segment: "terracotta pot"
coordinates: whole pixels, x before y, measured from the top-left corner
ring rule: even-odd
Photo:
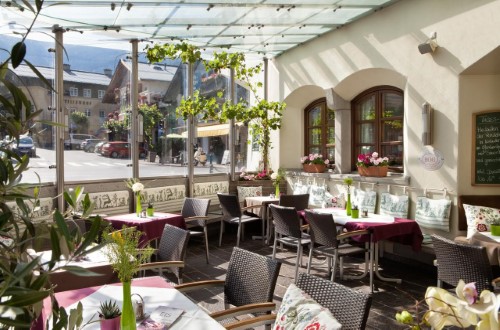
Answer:
[[[361,176],[376,177],[383,177],[387,176],[388,168],[388,166],[371,166],[369,167],[358,167],[358,172]]]
[[[303,164],[303,169],[305,172],[314,173],[322,173],[325,171],[326,167],[326,165],[324,164]]]
[[[119,330],[120,328],[120,323],[121,317],[119,316],[112,319],[101,319],[100,322],[100,326],[101,330]]]

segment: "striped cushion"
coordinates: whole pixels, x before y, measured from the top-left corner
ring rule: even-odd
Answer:
[[[418,197],[416,203],[416,212],[415,219],[420,226],[424,228],[437,229],[449,232],[449,220],[451,209],[451,201],[446,199],[430,199],[426,197]]]

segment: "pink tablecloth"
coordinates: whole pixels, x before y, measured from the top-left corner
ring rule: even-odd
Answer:
[[[99,290],[102,286],[95,286],[74,290],[59,292],[55,294],[55,298],[56,298],[60,307],[67,307]],[[133,279],[132,285],[138,287],[148,287],[169,288],[174,287],[165,281],[162,277],[156,276],[152,277],[149,277]],[[45,298],[41,319],[32,326],[30,330],[41,330],[45,329],[45,323],[51,311],[51,303],[50,298]],[[120,286],[121,283],[110,284]]]
[[[186,230],[186,225],[184,219],[181,215],[176,214],[155,212],[153,217],[142,218],[138,217],[135,213],[122,215],[109,216],[104,219],[110,223],[116,229],[122,229],[123,225],[130,227],[135,226],[140,231],[144,233],[140,243],[143,244],[161,237],[165,224],[169,224]]]

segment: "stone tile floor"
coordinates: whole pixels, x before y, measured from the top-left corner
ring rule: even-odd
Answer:
[[[373,294],[373,301],[368,320],[367,329],[405,329],[405,327],[396,323],[394,317],[396,312],[414,307],[416,301],[423,298],[426,288],[436,284],[436,273],[432,266],[416,263],[403,263],[384,258],[381,261],[381,271],[385,276],[403,279],[402,285],[375,279],[375,290]],[[206,265],[204,245],[201,238],[193,237],[189,243],[184,274],[184,282],[211,279],[224,279],[231,253],[236,241],[236,232],[229,230],[223,237],[223,243],[221,247],[217,246],[219,236],[214,233],[210,237],[210,264]],[[293,249],[278,250],[277,258],[283,262],[274,295],[274,301],[278,306],[289,284],[293,282],[296,253]],[[222,298],[222,290],[205,290],[190,296],[209,312],[223,309]],[[272,245],[263,244],[262,240],[251,240],[252,231],[248,230],[245,240],[240,243],[240,247],[267,256],[272,256]],[[364,263],[363,255],[358,258],[349,258],[344,265],[346,274],[361,274]],[[337,277],[336,281],[352,288],[366,292],[370,292],[368,279],[341,281]],[[323,278],[327,278],[326,263],[313,266],[311,273]],[[302,263],[306,265],[306,256]],[[305,272],[305,267],[298,270]],[[321,262],[320,258],[314,259]],[[307,256],[307,251],[303,254]]]

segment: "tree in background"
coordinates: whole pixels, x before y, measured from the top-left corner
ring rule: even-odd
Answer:
[[[156,104],[150,105],[145,104],[141,104],[138,109],[139,113],[143,116],[143,124],[144,140],[148,147],[148,150],[152,151],[156,149],[154,143],[154,130],[163,117],[162,113],[159,110]]]
[[[70,114],[70,118],[72,123],[76,126],[76,131],[73,133],[88,133],[89,122],[88,118],[85,113],[79,111],[75,111]]]

